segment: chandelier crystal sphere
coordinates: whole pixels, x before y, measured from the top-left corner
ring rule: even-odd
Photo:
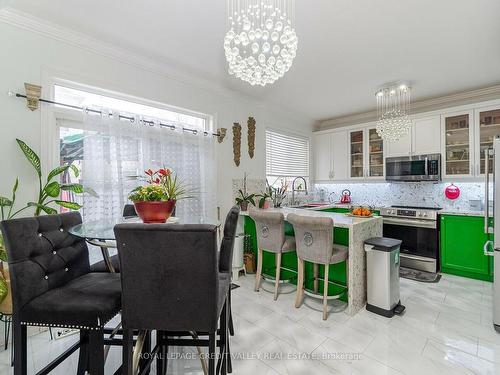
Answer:
[[[224,41],[225,56],[229,65],[228,72],[233,75],[252,85],[264,86],[273,83],[284,75],[291,67],[297,51],[298,39],[293,26],[294,0],[228,0],[228,31],[225,36]]]
[[[388,141],[397,141],[403,136],[409,133],[411,129],[412,123],[410,116],[410,87],[404,84],[398,86],[383,88],[376,93],[378,117],[376,131],[381,138]]]

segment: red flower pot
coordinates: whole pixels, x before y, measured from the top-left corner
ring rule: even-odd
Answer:
[[[170,200],[166,201],[156,201],[148,202],[150,201],[133,202],[137,213],[144,223],[165,223],[171,215],[175,207],[176,201],[174,200]]]

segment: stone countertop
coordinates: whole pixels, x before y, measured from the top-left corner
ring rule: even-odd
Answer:
[[[354,228],[368,222],[379,220],[382,224],[382,218],[378,216],[364,218],[352,217],[346,214],[330,212],[326,212],[318,211],[320,209],[329,208],[325,206],[309,208],[290,208],[286,207],[280,208],[270,208],[266,211],[273,212],[280,212],[284,214],[286,220],[288,214],[293,213],[303,216],[316,217],[329,217],[333,219],[335,227],[346,228]],[[248,211],[243,211],[239,214],[248,216]]]
[[[447,215],[468,216],[473,216],[484,217],[485,214],[484,211],[476,211],[461,209],[459,210],[455,209],[444,209],[440,211],[439,212],[440,215]]]

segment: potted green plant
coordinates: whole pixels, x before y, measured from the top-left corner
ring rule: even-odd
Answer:
[[[269,208],[270,202],[273,196],[273,189],[266,181],[266,189],[260,194],[256,196],[260,198],[259,201],[258,207],[262,209],[266,209]]]
[[[187,190],[184,186],[178,179],[176,174],[169,169],[163,168],[157,171],[149,169],[144,173],[148,176],[146,185],[138,187],[131,192],[129,198],[134,204],[137,213],[144,223],[165,223],[172,214],[175,208],[176,202],[180,199],[189,198]]]
[[[55,168],[51,170],[44,181],[42,175],[40,158],[24,141],[17,139],[17,144],[29,162],[34,168],[37,175],[39,184],[38,189],[38,197],[37,201],[28,202],[25,206],[14,212],[14,208],[16,201],[16,193],[19,186],[19,180],[16,178],[10,199],[0,195],[0,216],[1,220],[8,220],[13,218],[25,210],[31,208],[35,208],[34,216],[38,216],[43,212],[50,214],[56,214],[57,210],[50,205],[56,204],[62,207],[76,210],[82,207],[81,205],[71,200],[64,200],[60,198],[61,191],[70,191],[76,194],[82,194],[85,192],[96,195],[91,189],[85,189],[81,184],[73,183],[61,183],[55,179],[60,175],[71,170],[77,178],[79,171],[75,165],[69,164]],[[8,298],[10,287],[10,279],[8,269],[6,266],[7,256],[3,241],[3,238],[0,231],[0,313],[11,314],[12,308],[12,299]]]
[[[248,204],[250,203],[255,206],[255,199],[256,195],[254,194],[248,194],[247,191],[247,178],[248,176],[245,172],[243,180],[243,188],[238,190],[238,194],[236,198],[235,199],[236,203],[240,206],[241,211],[247,211],[248,209]]]
[[[288,189],[288,184],[286,180],[282,178],[281,182],[281,186],[278,188],[272,188],[272,197],[273,205],[276,209],[277,208],[281,207],[282,204],[287,195],[286,193]]]

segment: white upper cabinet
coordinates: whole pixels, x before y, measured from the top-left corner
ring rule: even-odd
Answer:
[[[336,131],[334,132],[315,134],[313,138],[313,146],[315,177],[315,181],[340,181],[348,179],[348,175],[347,171],[348,167],[348,146],[347,131]]]
[[[435,115],[437,116],[418,118],[414,119],[412,132],[413,137],[412,142],[412,153],[416,155],[421,154],[441,153],[441,132],[440,115]]]
[[[401,137],[398,141],[386,141],[386,157],[392,157],[407,156],[411,155],[412,147],[412,136],[411,131]]]
[[[331,179],[332,174],[331,141],[331,135],[327,133],[323,133],[321,134],[314,134],[313,139],[313,156],[315,175],[315,181],[326,181]]]
[[[340,181],[348,179],[348,138],[347,131],[339,131],[331,134],[332,158],[332,179],[336,181]]]
[[[386,157],[394,157],[416,155],[420,154],[441,153],[441,132],[440,115],[423,117],[413,119],[411,131],[407,134],[403,136],[397,141],[391,142],[387,142]]]

